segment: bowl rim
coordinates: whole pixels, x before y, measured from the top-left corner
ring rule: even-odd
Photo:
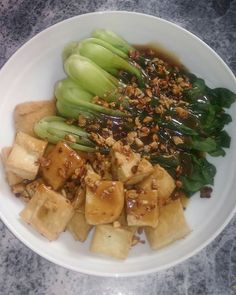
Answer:
[[[91,275],[102,277],[114,277],[118,278],[125,277],[131,277],[150,274],[156,272],[172,267],[182,262],[195,255],[199,252],[214,240],[223,230],[230,221],[236,211],[236,202],[235,205],[232,209],[231,212],[219,228],[212,234],[209,237],[206,241],[185,255],[178,259],[173,262],[168,263],[162,266],[153,267],[147,270],[136,271],[120,273],[101,272],[94,270],[80,270],[76,267],[70,265],[59,261],[55,259],[49,255],[31,247],[30,242],[22,237],[7,220],[0,211],[0,218],[14,236],[26,246],[31,250],[47,260],[67,269],[86,274]],[[33,42],[38,38],[52,30],[56,27],[64,24],[69,22],[74,19],[85,18],[89,16],[97,15],[114,14],[118,15],[120,14],[135,15],[139,16],[153,19],[157,19],[161,22],[166,23],[171,26],[175,27],[199,42],[209,50],[218,60],[227,71],[236,84],[236,78],[229,66],[225,63],[221,57],[206,43],[197,36],[191,32],[177,24],[171,21],[156,16],[138,12],[127,11],[123,10],[108,10],[104,11],[98,11],[86,13],[78,15],[59,21],[52,25],[46,28],[39,32],[20,46],[12,55],[8,57],[7,61],[3,64],[0,70],[1,75],[2,75],[13,58],[17,57],[17,54],[21,51],[32,42]]]

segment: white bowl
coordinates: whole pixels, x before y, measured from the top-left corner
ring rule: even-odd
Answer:
[[[203,42],[195,36],[179,26],[158,18],[142,14],[125,12],[99,12],[78,16],[59,23],[38,34],[18,50],[9,60],[0,71],[0,91],[1,95],[0,110],[0,124],[2,128],[0,135],[0,148],[12,144],[14,133],[12,113],[15,105],[24,101],[46,99],[52,98],[54,82],[64,77],[61,55],[63,47],[67,42],[88,37],[94,28],[107,28],[113,30],[127,39],[130,43],[137,44],[157,43],[174,53],[185,66],[192,72],[206,80],[209,86],[216,87],[220,86],[229,88],[236,93],[236,81],[234,75],[218,55]],[[233,123],[226,127],[232,138],[231,146],[224,158],[215,158],[211,160],[217,167],[213,197],[209,199],[200,199],[198,195],[193,197],[185,213],[192,230],[191,234],[186,238],[156,252],[151,250],[147,244],[134,247],[130,252],[128,259],[123,262],[89,253],[89,240],[84,244],[74,241],[69,233],[63,233],[57,241],[49,242],[19,219],[19,213],[25,205],[11,193],[5,180],[2,166],[0,172],[0,217],[10,230],[27,246],[40,255],[53,262],[70,269],[89,274],[108,276],[127,276],[144,274],[160,270],[174,265],[193,255],[215,238],[229,221],[233,213],[236,203],[235,193],[236,187],[236,176],[234,166],[236,154],[236,138],[235,133],[236,127],[235,112],[236,104],[234,104],[230,111],[234,118]]]

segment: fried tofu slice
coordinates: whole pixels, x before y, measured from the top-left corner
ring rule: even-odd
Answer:
[[[125,182],[131,178],[133,174],[132,169],[133,167],[137,167],[137,166],[140,161],[141,157],[140,155],[133,152],[129,146],[123,146],[121,142],[116,142],[112,147],[111,152],[112,172],[114,177],[118,180]]]
[[[1,152],[1,154],[2,162],[6,172],[6,178],[9,185],[12,186],[16,185],[22,182],[23,180],[23,178],[17,175],[13,172],[7,170],[7,165],[6,167],[7,160],[12,148],[10,147],[4,147]]]
[[[134,234],[135,234],[138,228],[138,226],[129,226],[127,221],[127,217],[125,205],[120,215],[117,220],[113,222],[113,226],[116,227],[121,227],[130,231]]]
[[[56,113],[56,106],[55,101],[51,100],[49,101],[25,102],[17,105],[15,108],[14,112],[14,116],[15,128],[17,132],[21,131],[28,134],[32,136],[35,136],[34,129],[34,124],[44,117],[47,116],[55,115]]]
[[[153,171],[153,167],[150,162],[145,159],[142,158],[138,164],[137,168],[135,167],[134,166],[132,170],[133,174],[133,175],[130,179],[126,181],[126,185],[133,185],[138,183],[143,180],[150,175]]]
[[[51,186],[55,191],[62,187],[68,178],[70,178],[76,169],[82,169],[84,165],[83,159],[72,149],[64,142],[60,140],[49,153],[46,157],[46,162],[49,164],[41,168],[42,175],[47,184]]]
[[[18,176],[24,179],[31,180],[35,179],[39,169],[39,164],[37,163],[40,157],[42,156],[47,145],[47,142],[42,140],[37,139],[27,134],[22,132],[18,132],[15,139],[13,146],[7,159],[6,164],[7,170],[12,172]]]
[[[114,178],[119,180],[123,182],[127,185],[132,185],[136,184],[141,181],[147,177],[153,172],[153,168],[151,164],[145,159],[141,159],[140,154],[133,152],[129,145],[124,146],[121,142],[117,142],[112,146],[111,153],[112,171]]]
[[[85,217],[85,198],[86,196],[85,189],[81,187],[79,187],[75,198],[72,204],[74,208],[74,213],[72,217],[67,226],[67,228],[71,233],[73,235],[74,239],[78,241],[83,242],[86,240],[89,233],[93,226],[88,224]]]
[[[75,210],[79,211],[84,213],[85,211],[85,206],[86,194],[85,187],[81,185],[82,186],[79,186],[76,192],[75,198],[74,199],[72,203],[73,206]]]
[[[147,226],[156,227],[158,223],[159,210],[158,201],[157,190],[142,190],[138,189],[136,190],[126,190],[126,203],[127,221],[129,226]]]
[[[122,228],[117,228],[112,225],[108,224],[102,225],[97,225],[94,232],[90,247],[91,252],[96,253],[102,254],[113,257],[119,259],[123,259],[127,258],[130,249],[132,244],[133,233],[129,230]]]
[[[185,219],[184,213],[181,202],[177,199],[164,206],[160,208],[160,213],[159,220],[158,224],[156,228],[149,227],[145,227],[146,236],[151,248],[154,250],[156,250],[166,246],[179,239],[183,238],[190,233],[190,229]]]
[[[100,176],[94,172],[90,170],[87,174],[85,178],[86,188],[85,216],[88,223],[95,225],[99,224],[110,223],[116,220],[119,216],[124,206],[124,193],[123,182],[117,181],[101,180]]]
[[[93,226],[87,223],[87,221],[85,217],[85,214],[79,211],[76,211],[72,217],[67,227],[68,229],[71,233],[73,237],[76,241],[84,242],[87,238],[89,233]]]
[[[71,218],[74,210],[72,206],[68,200],[61,195],[50,189],[44,185],[40,185],[36,190],[34,195],[20,214],[21,218],[28,223],[33,227],[41,234],[50,240],[56,240],[61,232],[65,230],[66,226]]]
[[[164,205],[170,201],[170,197],[176,186],[174,180],[171,176],[164,168],[159,165],[155,165],[153,173],[148,177],[138,184],[139,187],[145,190],[148,190],[157,189],[158,193],[158,197],[159,199],[160,205]]]

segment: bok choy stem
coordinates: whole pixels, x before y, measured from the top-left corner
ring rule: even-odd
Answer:
[[[98,105],[92,102],[93,95],[85,91],[77,84],[71,79],[68,78],[58,82],[55,87],[55,95],[58,101],[57,104],[58,110],[61,115],[68,117],[78,118],[79,115],[85,113],[85,117],[91,117],[95,115],[104,114],[116,117],[126,116],[126,114],[118,110],[112,109]]]
[[[64,64],[65,71],[69,77],[75,81],[85,90],[108,101],[108,102],[115,101],[119,98],[120,94],[118,92],[119,81],[116,78],[105,71],[89,59],[77,54],[74,54],[67,58]]]
[[[95,148],[94,144],[89,138],[89,134],[80,128],[76,126],[67,124],[65,119],[57,116],[49,116],[42,118],[39,122],[35,123],[34,128],[35,133],[41,138],[46,140],[49,142],[54,144],[61,140],[65,141],[69,145],[73,148],[77,150],[88,152],[94,152]],[[67,139],[69,135],[73,136],[75,142],[72,142]]]
[[[131,51],[133,51],[135,50],[133,46],[132,46],[124,39],[112,31],[104,29],[96,29],[92,34],[93,37],[103,40],[115,47],[123,52],[127,54]]]
[[[85,38],[85,40],[79,43],[79,53],[83,56],[84,56],[88,58],[94,62],[106,71],[113,75],[118,76],[119,72],[119,70],[123,70],[137,77],[140,86],[144,86],[144,83],[142,75],[141,70],[129,62],[108,49],[98,44],[92,43],[88,41]]]

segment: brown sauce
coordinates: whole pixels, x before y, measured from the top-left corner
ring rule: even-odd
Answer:
[[[135,44],[134,46],[137,50],[141,52],[145,52],[150,49],[154,51],[155,55],[156,56],[165,61],[172,66],[175,66],[184,71],[187,71],[188,73],[188,70],[181,62],[178,56],[173,52],[172,52],[164,47],[163,45],[156,43],[147,43],[149,44],[141,45],[137,45]]]

